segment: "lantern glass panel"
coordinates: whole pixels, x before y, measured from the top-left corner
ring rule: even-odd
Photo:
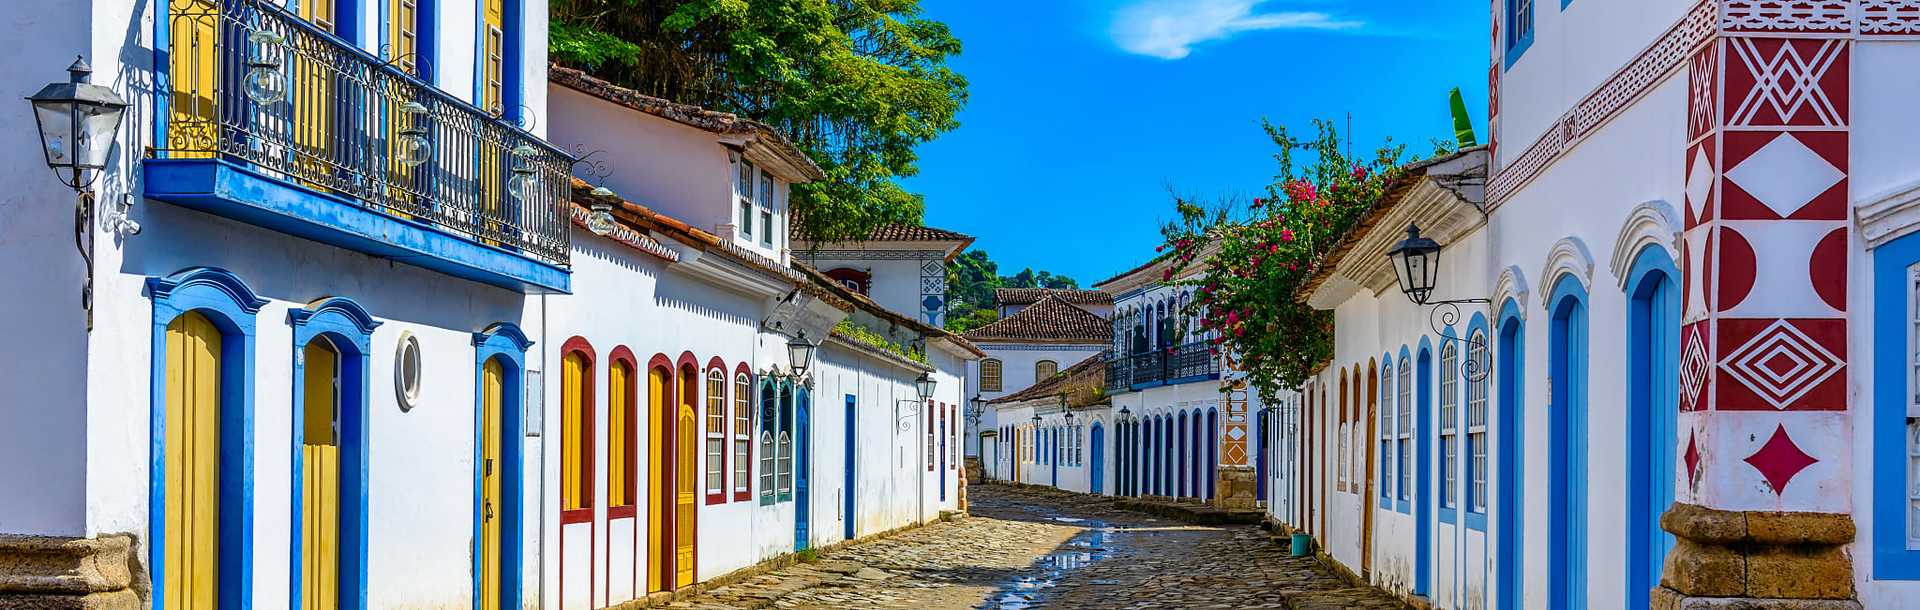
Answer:
[[[79,105],[81,134],[74,154],[84,168],[91,169],[99,169],[105,167],[124,108],[83,103]]]
[[[35,116],[39,126],[47,162],[51,166],[61,168],[72,167],[75,161],[72,113],[73,103],[66,101],[33,101]]]

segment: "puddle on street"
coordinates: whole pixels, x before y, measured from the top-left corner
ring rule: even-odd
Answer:
[[[1046,590],[1054,587],[1073,570],[1085,567],[1107,555],[1109,551],[1109,537],[1116,531],[1100,521],[1066,517],[1052,517],[1054,521],[1083,525],[1089,528],[1067,541],[1062,547],[1035,561],[1027,573],[1010,580],[993,593],[979,608],[993,610],[1025,610],[1038,607],[1044,602]]]

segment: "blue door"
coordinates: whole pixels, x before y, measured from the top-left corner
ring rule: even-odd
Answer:
[[[1049,445],[1049,457],[1048,459],[1050,466],[1051,485],[1058,488],[1058,473],[1061,441],[1059,428],[1051,428],[1048,433]]]
[[[807,389],[801,387],[797,394],[794,446],[795,456],[794,470],[795,482],[794,488],[795,510],[795,550],[808,549],[810,518],[809,472],[810,468],[810,395]]]
[[[1416,520],[1416,567],[1413,588],[1416,595],[1428,595],[1432,566],[1432,525],[1433,499],[1430,461],[1431,445],[1434,434],[1427,431],[1433,430],[1432,395],[1433,374],[1432,353],[1423,339],[1417,360],[1416,424],[1414,430],[1417,435]]]
[[[845,397],[844,471],[843,514],[844,539],[851,540],[856,537],[857,496],[856,459],[855,449],[857,436],[856,397],[848,393]]]
[[[1103,428],[1097,421],[1090,430],[1090,457],[1091,461],[1090,476],[1090,491],[1094,494],[1101,494],[1103,490],[1104,467],[1103,452]]]
[[[947,445],[947,437],[946,428],[948,424],[946,420],[944,409],[939,414],[938,429],[938,486],[939,490],[938,495],[940,501],[944,503],[946,499]]]
[[[1659,580],[1663,559],[1676,541],[1658,526],[1660,514],[1673,501],[1678,397],[1678,359],[1680,335],[1677,325],[1681,312],[1675,281],[1678,270],[1662,248],[1649,245],[1637,256],[1627,283],[1631,301],[1628,317],[1628,392],[1627,427],[1629,431],[1627,512],[1628,578],[1628,609],[1645,610],[1651,605],[1647,592]]]

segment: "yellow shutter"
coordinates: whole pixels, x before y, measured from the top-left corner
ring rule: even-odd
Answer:
[[[211,157],[216,144],[218,115],[215,103],[219,69],[215,54],[220,22],[220,0],[169,0],[169,79],[171,91],[169,105],[167,148],[173,150],[207,151],[191,153],[172,153],[174,157]]]
[[[663,369],[655,368],[649,371],[649,398],[650,404],[648,494],[648,563],[646,569],[649,592],[664,590],[668,587],[661,577],[661,567],[669,560],[665,550],[671,547],[664,539],[666,516],[662,510],[669,473],[664,470],[667,459],[665,449],[667,440],[664,431],[669,405],[666,394],[670,387],[668,377]]]
[[[220,404],[221,333],[207,318],[191,311],[174,320],[167,328],[166,351],[166,401],[164,475],[165,480],[164,567],[163,591],[165,610],[182,610],[217,607],[218,570],[218,415]]]
[[[324,338],[316,338],[304,348],[303,408],[304,412],[303,439],[302,607],[311,610],[324,610],[338,607],[339,571],[339,451],[337,435],[339,355]]]
[[[574,510],[588,507],[582,450],[585,443],[583,389],[586,365],[583,356],[577,352],[570,352],[563,358],[561,411],[563,423],[562,451],[562,510]]]
[[[479,545],[481,575],[477,575],[480,583],[480,610],[500,610],[501,526],[503,503],[502,419],[504,406],[505,370],[497,360],[488,360],[483,367],[481,438],[482,476],[482,530]]]
[[[626,362],[616,361],[610,369],[609,387],[608,472],[609,506],[630,506],[632,502],[629,478],[631,455],[628,431],[632,414],[631,386],[632,368]]]

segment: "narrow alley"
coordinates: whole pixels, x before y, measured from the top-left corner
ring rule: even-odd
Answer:
[[[971,486],[972,515],[823,553],[816,559],[748,578],[669,605],[692,610],[763,608],[910,608],[916,610],[966,609],[1089,608],[1113,609],[1404,608],[1401,604],[1372,589],[1352,587],[1312,559],[1288,557],[1285,547],[1270,541],[1265,531],[1249,525],[1215,526],[1193,525],[1120,509],[1109,498],[1003,485]]]

